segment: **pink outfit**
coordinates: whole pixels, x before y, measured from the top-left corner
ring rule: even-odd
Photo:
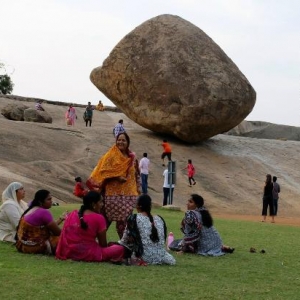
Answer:
[[[32,213],[28,214],[24,216],[24,220],[28,223],[33,226],[40,226],[47,225],[53,221],[53,217],[49,210],[40,207],[33,211]]]
[[[69,107],[69,108],[66,113],[65,116],[65,118],[70,120],[70,125],[74,126],[75,125],[76,115],[76,111],[74,107]]]
[[[97,234],[106,230],[106,222],[104,217],[101,214],[93,213],[83,215],[84,221],[88,224],[88,228],[85,230],[81,228],[77,209],[69,214],[65,221],[60,237],[56,252],[56,258],[64,260],[69,259],[80,261],[98,262],[105,261],[122,261],[123,257],[124,249],[121,245],[114,245],[107,247],[101,247],[96,240]]]
[[[195,169],[193,165],[194,164],[188,164],[187,167],[188,173],[188,177],[193,177],[195,174]]]

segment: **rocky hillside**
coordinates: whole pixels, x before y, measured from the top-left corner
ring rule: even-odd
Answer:
[[[282,189],[279,211],[282,217],[298,217],[300,213],[300,171],[298,167],[300,163],[300,142],[287,140],[289,136],[288,130],[280,132],[280,139],[269,139],[263,135],[261,139],[228,135],[218,135],[204,142],[194,145],[185,144],[175,139],[157,135],[137,125],[120,112],[108,111],[101,112],[95,111],[92,127],[86,127],[82,117],[84,110],[83,105],[75,106],[79,117],[74,128],[66,126],[64,116],[67,106],[47,102],[42,105],[53,118],[53,124],[48,124],[12,121],[7,119],[0,115],[0,192],[11,182],[18,181],[24,183],[27,192],[25,200],[30,201],[36,189],[45,188],[50,190],[57,201],[66,202],[74,202],[79,200],[71,194],[74,184],[74,177],[80,175],[84,180],[88,177],[100,157],[115,142],[111,130],[120,118],[124,119],[124,124],[131,138],[131,148],[141,158],[143,152],[147,152],[151,162],[151,173],[149,177],[150,195],[155,203],[162,204],[163,169],[160,157],[162,151],[161,142],[163,138],[168,138],[173,148],[172,156],[177,165],[177,181],[174,196],[174,204],[184,208],[190,193],[195,192],[204,196],[207,205],[215,214],[246,215],[254,215],[260,217],[262,192],[266,173],[270,173],[277,176]],[[186,171],[181,171],[186,165],[188,159],[192,159],[196,169],[196,185],[190,188],[187,180]],[[6,98],[0,98],[0,110],[9,103],[14,102],[19,103],[24,101]],[[282,130],[281,126],[274,125],[273,130]],[[28,107],[34,107],[34,102],[27,102]]]

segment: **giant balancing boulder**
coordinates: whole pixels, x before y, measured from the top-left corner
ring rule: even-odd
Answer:
[[[140,125],[155,132],[176,136],[180,139],[189,143],[195,143],[227,131],[239,124],[252,110],[255,104],[256,94],[249,82],[239,69],[217,44],[200,29],[189,22],[177,16],[169,15],[160,15],[145,22],[128,34],[117,44],[101,67],[95,68],[91,74],[91,80],[96,86],[104,94],[131,119]]]

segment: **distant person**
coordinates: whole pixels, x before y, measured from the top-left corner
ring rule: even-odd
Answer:
[[[188,165],[183,169],[181,170],[186,170],[187,168],[188,173],[189,187],[191,187],[191,186],[196,184],[196,182],[194,178],[195,173],[195,169],[192,163],[192,160],[190,159],[188,159]]]
[[[27,202],[23,201],[25,194],[25,190],[22,184],[18,182],[13,182],[2,192],[2,200],[3,204],[0,207],[0,241],[4,241],[8,242],[15,243],[15,236],[17,227],[21,217],[24,212],[28,207]]]
[[[269,206],[269,216],[270,214],[272,221],[270,222],[274,223],[275,222],[274,217],[274,210],[273,193],[273,189],[272,176],[269,174],[267,174],[263,192],[263,204],[262,215],[263,217],[262,222],[264,222],[266,221],[267,211]]]
[[[84,185],[82,181],[82,178],[78,176],[78,177],[75,178],[75,183],[76,181],[73,193],[74,195],[81,198],[87,194],[88,190]]]
[[[143,153],[143,157],[140,161],[139,164],[139,168],[141,176],[142,188],[142,192],[143,194],[147,194],[148,184],[148,179],[149,171],[150,161],[147,156],[147,153]]]
[[[73,126],[75,125],[75,121],[77,118],[76,111],[72,104],[70,104],[68,109],[65,115],[66,121],[68,126],[69,125]]]
[[[52,206],[52,198],[50,192],[42,189],[37,191],[27,210],[23,214],[19,223],[16,238],[16,247],[19,252],[31,254],[41,254],[54,255],[61,231],[59,226],[65,219],[66,214],[62,214],[56,222],[49,210]]]
[[[170,194],[170,190],[171,190],[171,197],[173,200],[173,194],[175,186],[175,184],[172,184],[170,189],[170,185],[168,182],[169,173],[168,175],[168,169],[165,169],[163,173],[164,180],[163,187],[163,206],[167,205],[168,203],[168,198]],[[170,204],[172,204],[171,202]]]
[[[272,194],[273,194],[274,210],[274,216],[277,216],[278,207],[278,203],[280,190],[280,186],[277,182],[277,177],[275,176],[273,176],[273,189]]]
[[[168,140],[163,140],[163,143],[161,144],[163,148],[163,152],[161,156],[162,162],[162,166],[165,166],[164,159],[167,155],[168,160],[171,161],[171,156],[172,152],[170,144],[166,141]]]
[[[105,217],[100,213],[103,202],[100,193],[93,191],[89,191],[83,198],[83,204],[79,211],[75,210],[68,215],[65,221],[57,247],[56,258],[63,260],[71,259],[75,261],[96,262],[102,262],[106,261],[115,262],[122,262],[124,254],[124,247],[117,245],[108,246],[106,233],[107,227]]]
[[[104,111],[104,106],[101,100],[99,100],[99,102],[96,106],[96,110],[103,111]]]
[[[174,257],[166,251],[166,247],[165,245],[167,230],[165,222],[161,216],[151,214],[152,202],[151,198],[147,195],[140,195],[137,200],[137,214],[130,215],[127,221],[127,225],[123,236],[119,243],[135,254],[134,264],[143,265],[151,264],[152,265],[162,264],[175,265],[176,262]]]
[[[172,243],[178,243],[178,248],[174,250],[206,256],[221,256],[227,253],[233,253],[235,249],[227,246],[223,245],[221,238],[217,230],[213,225],[213,219],[208,210],[204,206],[204,199],[200,195],[196,194],[192,194],[189,199],[187,203],[187,210],[181,224],[181,230],[184,234],[183,238],[179,243],[176,240]],[[168,248],[173,249],[172,244]]]
[[[85,110],[84,115],[84,120],[86,124],[86,128],[87,127],[89,123],[90,128],[92,123],[93,113],[94,108],[91,104],[91,102],[88,102],[88,104]]]
[[[43,107],[42,106],[42,100],[38,100],[35,105],[36,110],[43,111],[45,111]]]
[[[113,131],[115,138],[120,134],[126,132],[126,131],[123,124],[123,121],[124,120],[120,119],[117,124],[114,128]]]

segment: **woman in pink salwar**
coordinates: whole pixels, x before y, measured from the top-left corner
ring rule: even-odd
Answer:
[[[79,211],[75,210],[68,215],[65,221],[56,250],[56,258],[63,260],[70,259],[77,261],[97,262],[108,261],[117,263],[123,261],[124,249],[123,247],[117,244],[107,246],[106,233],[106,222],[104,217],[100,213],[103,203],[100,194],[94,191],[90,191],[83,198],[83,204]]]
[[[75,125],[75,121],[77,117],[75,108],[74,108],[72,104],[70,104],[68,109],[65,115],[66,121],[68,126],[69,125],[73,126]]]

